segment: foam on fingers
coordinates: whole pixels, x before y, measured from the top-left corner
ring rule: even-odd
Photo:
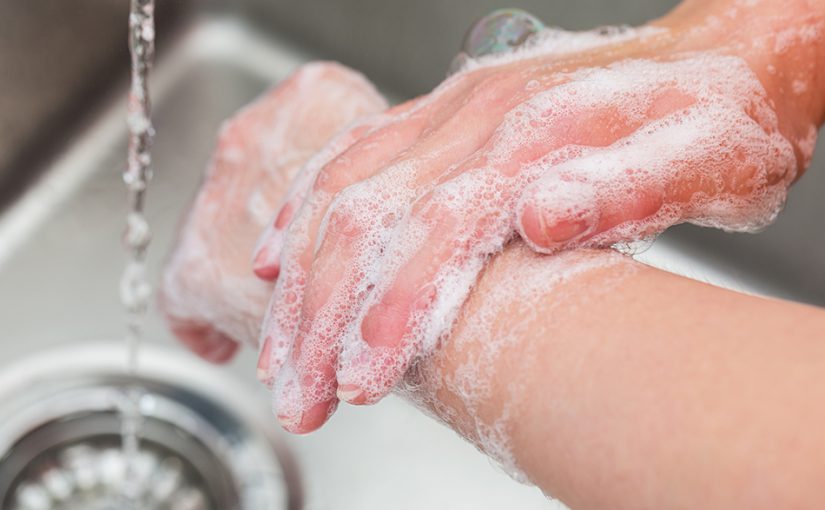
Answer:
[[[547,252],[578,246],[608,246],[618,242],[634,241],[660,232],[672,224],[684,221],[736,231],[757,231],[771,222],[783,205],[789,181],[795,173],[796,162],[791,145],[776,132],[768,132],[735,104],[702,104],[704,100],[697,104],[652,123],[644,130],[609,147],[562,164],[527,188],[519,204],[519,226],[522,236],[537,249]],[[559,225],[580,222],[588,227],[570,237],[558,233]]]
[[[415,357],[430,354],[446,336],[476,277],[490,256],[500,252],[520,227],[526,239],[524,212],[532,208],[534,247],[543,251],[610,244],[651,236],[683,220],[730,230],[756,231],[772,221],[781,208],[798,166],[791,143],[780,134],[777,118],[758,79],[740,58],[711,54],[686,54],[669,61],[627,60],[602,68],[589,68],[569,74],[563,83],[542,91],[509,112],[484,149],[472,157],[473,165],[443,180],[423,197],[405,206],[406,197],[386,183],[351,204],[353,216],[372,222],[381,215],[365,207],[380,195],[383,208],[402,218],[374,236],[378,243],[357,260],[358,272],[372,286],[355,320],[339,338],[342,351],[338,377],[344,396],[367,404],[381,397]],[[363,327],[370,310],[380,310],[383,297],[392,297],[395,282],[408,280],[410,274],[420,275],[411,296],[432,285],[434,299],[404,322],[393,316],[392,329],[405,322],[404,340],[391,346],[365,338]],[[565,122],[583,115],[587,118],[617,119],[615,127],[587,132]],[[446,236],[438,227],[449,218],[462,219]],[[411,266],[409,262],[424,253],[429,264]],[[553,227],[558,238],[539,240],[537,232],[546,235]],[[429,234],[442,232],[435,242]],[[395,328],[385,334],[395,338]],[[441,211],[428,216],[426,210]]]
[[[161,305],[181,338],[196,352],[210,359],[225,361],[231,355],[238,343],[256,344],[265,305],[272,291],[272,284],[256,279],[250,269],[249,255],[255,244],[256,236],[272,215],[287,186],[304,162],[337,132],[358,117],[376,113],[386,107],[385,101],[363,76],[338,64],[311,63],[243,109],[223,125],[215,152],[206,173],[206,179],[181,227],[177,244],[166,266],[161,285]]]
[[[423,168],[440,168],[475,147],[450,148],[436,153],[427,149],[421,158],[409,158],[430,125],[431,120],[426,113],[439,114],[461,107],[453,101],[461,83],[447,83],[427,98],[403,105],[386,115],[386,122],[376,126],[343,152],[323,165],[317,172],[310,195],[289,225],[280,262],[279,276],[262,333],[262,341],[269,341],[273,352],[268,368],[274,372],[283,364],[291,343],[298,339],[321,352],[341,350],[340,337],[349,326],[373,279],[362,270],[379,258],[392,225],[402,217],[404,208],[412,202],[418,191],[413,181]],[[314,316],[302,314],[302,304],[308,292],[314,294],[318,289],[309,286],[313,284],[323,287],[334,286],[327,302],[322,303]],[[318,268],[329,262],[344,266],[345,270],[335,275],[330,282],[313,280]],[[348,249],[330,256],[340,260],[324,260],[327,255],[318,249],[328,241],[341,240]],[[324,400],[328,390],[300,394],[303,409]],[[306,362],[294,368],[300,372],[312,372]],[[307,328],[307,334],[301,336],[299,326]],[[353,229],[340,226],[351,221]]]
[[[553,327],[546,323],[545,314],[556,308],[561,313],[577,299],[566,291],[566,285],[580,286],[582,277],[592,272],[609,270],[610,278],[600,278],[595,292],[610,293],[636,270],[626,257],[611,251],[585,252],[567,252],[552,256],[537,255],[517,241],[488,264],[477,284],[476,290],[460,312],[449,340],[442,348],[418,358],[395,390],[438,420],[445,422],[499,464],[509,474],[521,482],[529,481],[522,471],[514,452],[513,434],[519,423],[521,406],[530,406],[530,400],[541,397],[528,377],[535,338],[551,340]]]
[[[377,114],[359,119],[334,138],[308,160],[296,176],[273,218],[266,226],[260,235],[253,253],[253,270],[259,278],[273,282],[278,276],[280,269],[280,260],[287,228],[294,218],[313,186],[321,169],[368,133],[389,122],[390,116]]]
[[[406,113],[386,116],[354,144],[318,168],[312,179],[312,191],[300,207],[287,227],[279,265],[279,276],[271,298],[261,332],[260,343],[270,342],[271,350],[268,366],[271,373],[266,379],[271,379],[283,363],[296,336],[301,317],[302,304],[309,279],[313,258],[320,241],[324,238],[325,219],[331,206],[336,201],[343,202],[337,194],[348,186],[379,172],[398,152],[402,151],[416,140],[424,126],[420,119],[411,119]],[[356,167],[351,166],[354,158],[362,163]]]

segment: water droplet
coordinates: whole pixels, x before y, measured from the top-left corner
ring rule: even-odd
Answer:
[[[632,257],[644,253],[652,247],[656,239],[656,235],[639,240],[622,242],[614,244],[612,248],[621,253]]]

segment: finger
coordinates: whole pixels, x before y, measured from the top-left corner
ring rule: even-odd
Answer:
[[[278,369],[282,364],[297,330],[299,321],[298,306],[303,300],[304,290],[315,250],[317,235],[329,206],[340,191],[377,173],[410,147],[433,122],[433,117],[440,118],[461,106],[460,94],[474,83],[468,79],[461,80],[456,79],[447,82],[431,95],[401,106],[395,113],[395,122],[374,130],[321,169],[314,183],[311,197],[306,201],[299,214],[289,226],[290,240],[285,247],[281,258],[283,266],[262,332],[262,345],[270,344],[269,353],[262,351],[261,356],[269,356],[269,360],[259,362],[259,366],[265,366],[269,372],[263,380],[264,384],[271,384]]]
[[[237,342],[206,324],[178,321],[169,317],[170,328],[177,338],[193,352],[202,358],[213,363],[220,364],[229,362],[236,354],[239,346]]]
[[[466,246],[477,242],[479,233],[461,229],[467,219],[433,201],[410,222],[410,227],[394,237],[394,250],[389,254],[397,261],[404,261],[398,265],[386,265],[382,269],[382,283],[370,294],[354,323],[359,330],[353,332],[355,339],[344,343],[337,373],[339,399],[358,405],[375,403],[388,393],[406,371],[412,359],[422,351],[434,347],[446,324],[452,322],[452,317],[463,299],[461,287],[469,285],[479,270],[483,259],[472,260],[462,254]],[[406,258],[402,252],[415,253],[411,258]],[[427,231],[426,237],[421,238],[421,231]]]
[[[303,391],[308,391],[310,385],[304,385],[303,390],[299,384],[298,377],[292,367],[287,365],[279,374],[277,383],[273,389],[273,406],[276,411],[277,418],[282,427],[289,432],[299,434],[309,433],[319,428],[331,417],[338,405],[338,399],[333,396],[327,400],[319,401],[308,407],[302,407],[305,400]]]
[[[301,322],[289,356],[286,361],[274,393],[277,413],[282,424],[290,431],[306,431],[309,426],[319,427],[322,423],[318,409],[332,402],[337,402],[335,371],[338,353],[334,336],[346,319],[343,315],[347,310],[339,305],[357,296],[336,296],[332,301],[326,291],[346,292],[350,287],[337,288],[329,287],[317,287],[307,290],[304,297],[303,306],[304,313],[312,316],[314,320]],[[342,242],[336,247],[342,255],[342,259],[325,259],[327,264],[313,264],[313,275],[324,277],[342,272],[341,262],[352,255],[348,250],[358,249],[354,244]],[[330,224],[329,229],[357,229],[358,225],[340,225]]]
[[[270,345],[269,350],[261,352],[259,366],[266,367],[267,372],[262,382],[270,386],[275,378],[275,374],[283,363],[296,332],[304,290],[311,266],[317,232],[328,207],[337,192],[377,171],[397,154],[413,143],[424,127],[424,119],[419,117],[389,124],[370,133],[321,168],[313,186],[313,190],[287,227],[287,238],[284,243],[278,269],[278,279],[262,329],[260,345]]]
[[[317,350],[337,353],[348,325],[352,323],[370,286],[370,275],[376,272],[370,267],[381,259],[387,236],[415,198],[433,186],[441,175],[479,149],[489,138],[504,113],[520,100],[516,92],[523,77],[507,76],[493,83],[487,81],[470,102],[464,101],[455,114],[404,153],[404,158],[368,180],[347,188],[329,208],[323,231],[323,241],[314,258],[310,279],[306,289],[299,330],[312,332],[314,341],[320,344]],[[338,356],[329,356],[329,366],[316,367],[311,377],[319,378],[335,372]],[[325,316],[335,315],[334,324],[317,315],[320,309]],[[458,129],[462,129],[462,137],[450,137]],[[329,332],[322,335],[316,333],[322,330]]]
[[[160,305],[165,311],[173,331],[193,350],[215,361],[227,361],[236,348],[235,342],[255,343],[259,336],[260,322],[273,287],[259,281],[249,273],[248,257],[260,229],[267,221],[284,189],[302,163],[336,132],[357,117],[383,109],[387,104],[363,76],[337,64],[311,63],[302,67],[286,80],[240,111],[224,124],[203,185],[183,224],[175,251],[166,266],[160,293]]]
[[[294,215],[303,203],[316,178],[319,171],[332,160],[369,132],[388,122],[388,115],[375,115],[357,122],[353,126],[334,138],[317,154],[307,162],[297,176],[276,215],[274,221],[269,223],[259,239],[253,255],[253,271],[260,278],[266,281],[274,281],[278,276],[280,269],[280,260],[286,228],[292,220]]]
[[[325,62],[305,65],[281,87],[293,87],[299,89],[297,93],[308,100],[294,102],[303,107],[288,105],[297,112],[292,115],[295,126],[308,125],[313,126],[312,132],[291,130],[275,135],[290,138],[293,151],[299,153],[305,149],[310,153],[317,151],[320,143],[325,143],[324,148],[306,162],[293,182],[280,210],[275,216],[275,221],[270,223],[264,235],[276,237],[269,242],[259,241],[253,259],[253,270],[261,278],[272,282],[277,276],[277,267],[272,267],[273,262],[278,260],[280,248],[273,246],[294,212],[299,207],[319,168],[344,149],[360,136],[387,106],[386,101],[363,75],[338,64]],[[264,160],[283,160],[288,154],[263,154],[259,156]],[[352,125],[330,141],[330,137],[348,124]],[[352,122],[359,117],[365,120]]]
[[[573,109],[563,103],[566,94],[562,91],[522,105],[508,116],[484,149],[449,172],[432,193],[419,201],[409,221],[394,234],[389,244],[401,248],[384,254],[384,265],[364,314],[359,318],[360,336],[345,345],[338,374],[340,399],[353,403],[373,403],[385,395],[401,377],[416,354],[433,348],[441,334],[448,328],[486,257],[500,250],[513,233],[511,212],[524,183],[548,168],[580,153],[584,146],[605,146],[637,128],[642,122],[610,104],[585,104]]]
[[[521,234],[535,250],[552,252],[580,245],[593,246],[608,246],[617,242],[650,237],[674,224],[684,221],[736,230],[754,229],[770,222],[783,202],[786,185],[783,176],[792,174],[796,163],[789,145],[776,133],[767,132],[741,109],[732,105],[714,109],[698,104],[684,111],[666,116],[615,145],[561,165],[526,189],[517,209],[518,226]]]

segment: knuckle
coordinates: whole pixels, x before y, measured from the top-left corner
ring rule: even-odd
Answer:
[[[364,213],[363,200],[358,190],[361,186],[357,184],[346,188],[336,196],[326,215],[324,232],[326,236],[334,235],[349,238],[357,236],[360,231],[358,227],[358,220]]]
[[[313,187],[314,191],[337,192],[345,186],[346,178],[346,174],[342,167],[346,166],[346,160],[339,156],[334,159],[323,167],[317,174]]]
[[[464,107],[471,108],[481,108],[488,109],[493,105],[501,104],[508,101],[511,96],[513,78],[503,73],[494,73],[483,78],[472,87],[471,92],[467,97]]]

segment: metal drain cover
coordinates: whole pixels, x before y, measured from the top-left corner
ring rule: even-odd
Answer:
[[[138,454],[131,462],[132,479],[127,479],[127,460],[119,444],[108,441],[87,442],[57,447],[30,464],[11,489],[13,503],[7,507],[23,510],[119,510],[131,508],[145,510],[210,510],[216,508],[211,496],[194,468],[183,459],[154,445],[143,444]]]
[[[14,510],[299,510],[301,492],[291,460],[274,433],[275,428],[265,406],[238,396],[250,394],[249,390],[219,371],[188,356],[148,346],[140,355],[140,369],[135,376],[125,376],[125,349],[108,343],[88,345],[40,355],[8,368],[0,377],[0,508]],[[121,446],[122,404],[126,397],[137,403],[141,414],[140,449],[136,455],[128,455]]]

